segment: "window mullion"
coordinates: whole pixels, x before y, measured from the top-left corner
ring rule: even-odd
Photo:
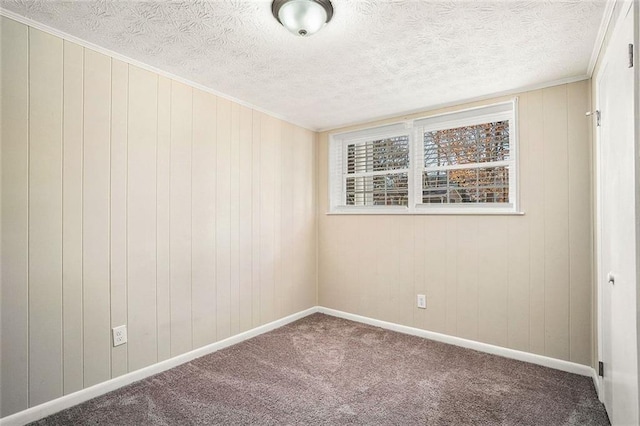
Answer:
[[[417,196],[417,191],[418,187],[417,176],[420,170],[421,164],[418,160],[420,151],[418,143],[419,140],[418,135],[418,129],[414,128],[410,131],[409,156],[409,164],[408,187],[408,192],[409,200],[408,205],[411,211],[414,211],[418,199]]]
[[[404,173],[409,173],[410,169],[408,168],[404,168],[402,169],[392,169],[379,171],[365,172],[352,173],[344,174],[345,177],[365,177],[385,175]]]

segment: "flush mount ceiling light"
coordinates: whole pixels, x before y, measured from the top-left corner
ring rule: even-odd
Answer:
[[[295,34],[301,36],[306,36],[311,35],[318,31],[327,23],[331,20],[333,13],[333,8],[330,0],[274,0],[272,4],[272,12],[274,16],[286,29]]]

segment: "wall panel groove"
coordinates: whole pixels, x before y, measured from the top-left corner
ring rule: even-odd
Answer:
[[[193,290],[192,294],[193,312],[193,324],[194,346],[198,347],[216,341],[215,276],[215,220],[210,219],[216,217],[216,203],[215,194],[216,170],[213,166],[216,161],[216,106],[217,98],[210,94],[195,90],[193,98],[194,109],[193,124],[193,156],[192,160],[193,198],[192,202],[193,216],[192,229],[199,231],[193,234],[192,246],[193,250]]]
[[[110,244],[110,284],[111,306],[111,327],[119,326],[127,323],[127,199],[128,173],[128,113],[129,91],[129,68],[127,64],[113,59],[112,64],[112,94],[111,147],[111,180],[110,217],[111,221]],[[128,372],[128,361],[127,346],[112,347],[112,355],[111,376],[116,377]]]
[[[63,395],[62,322],[62,181],[63,45],[62,40],[37,30],[29,29],[29,244],[29,405],[33,406]]]
[[[589,110],[589,82],[577,82],[519,94],[519,184],[523,216],[414,216],[410,223],[406,216],[328,215],[328,132],[320,133],[317,162],[319,195],[318,209],[319,305],[378,319],[395,321],[430,330],[588,365],[592,363],[591,310],[590,296],[592,287],[591,254],[592,241],[590,211],[591,184],[589,180],[591,141],[584,112]],[[402,120],[508,100],[513,97],[500,98],[406,116]],[[427,310],[417,309],[415,297],[417,293],[427,294]],[[413,245],[396,236],[394,232],[412,235]],[[413,273],[403,277],[403,271],[411,269]],[[356,126],[335,131],[357,130]],[[354,280],[352,270],[360,271]]]
[[[109,241],[110,213],[110,142],[111,104],[111,58],[93,51],[85,49],[85,59],[83,141],[83,212],[82,216],[83,230],[83,266],[84,384],[85,388],[111,378],[110,297],[110,269],[109,258],[110,246]]]
[[[230,335],[238,334],[240,330],[240,304],[239,297],[240,293],[239,274],[239,197],[239,165],[240,125],[240,105],[233,103],[231,105],[231,117],[230,152],[229,156],[230,172],[230,199],[229,203],[230,227]]]
[[[63,367],[64,395],[83,388],[83,345],[82,308],[83,304],[82,281],[82,202],[83,138],[83,95],[84,73],[84,53],[82,48],[72,43],[64,42],[63,122],[63,245],[62,250],[63,258],[63,355],[64,363]]]
[[[133,371],[157,362],[157,316],[155,303],[148,303],[156,300],[157,249],[156,245],[157,231],[156,217],[157,213],[157,190],[156,173],[157,139],[157,75],[130,65],[129,70],[129,117],[128,124],[129,138],[127,156],[128,163],[127,204],[127,320],[130,343],[128,343],[128,368]]]
[[[253,124],[252,111],[245,107],[240,107],[240,129],[239,164],[238,168],[239,178],[239,249],[239,284],[240,312],[239,323],[240,331],[245,331],[252,328],[252,271],[253,255],[252,251],[253,231],[252,214],[253,198],[245,195],[253,193],[252,148]]]
[[[231,167],[229,162],[230,154],[231,124],[231,102],[221,98],[217,98],[216,115],[216,175],[215,236],[216,248],[215,254],[216,274],[216,289],[217,339],[220,340],[230,336],[231,318],[231,290],[230,286],[231,270],[231,235],[230,231],[231,221],[230,213],[231,189],[230,185]]]
[[[191,248],[192,226],[191,213],[192,123],[192,88],[172,80],[171,89],[171,138],[170,205],[170,261],[171,315],[171,356],[176,356],[192,349],[192,312],[191,277],[192,254]]]
[[[315,306],[315,204],[312,197],[314,181],[313,133],[293,126],[284,142],[280,120],[90,50],[0,16],[2,103],[2,344],[0,415],[5,416],[261,325],[274,318]],[[111,327],[128,325],[128,344],[112,347]],[[294,284],[277,282],[275,270],[293,264],[297,275]],[[296,168],[284,172],[278,159],[285,148],[295,150]],[[294,220],[281,202],[286,185],[293,189]],[[294,240],[285,247],[285,232]]]
[[[158,106],[157,117],[158,133],[156,166],[157,176],[157,208],[156,212],[157,220],[156,238],[157,242],[156,264],[157,270],[156,274],[157,352],[158,361],[166,360],[171,357],[171,332],[170,257],[170,166],[171,162],[170,155],[171,123],[171,81],[163,77],[158,77]]]
[[[2,95],[0,102],[1,114],[0,121],[1,143],[1,186],[2,202],[1,206],[2,296],[0,303],[0,332],[4,342],[0,346],[0,367],[1,387],[13,391],[0,393],[0,415],[6,415],[28,408],[29,404],[29,150],[29,98],[29,28],[6,18],[0,18],[0,84]]]
[[[567,136],[568,132],[567,113],[567,87],[563,85],[543,90],[543,105],[544,109],[543,122],[543,138],[546,155],[543,173],[545,201],[545,249],[545,353],[553,357],[568,360],[569,356],[569,281],[568,226],[569,215],[568,206],[568,171]]]

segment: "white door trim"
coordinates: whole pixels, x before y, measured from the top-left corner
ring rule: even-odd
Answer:
[[[597,316],[596,320],[597,340],[597,358],[596,363],[602,360],[602,354],[603,350],[602,345],[603,340],[602,323],[602,315],[603,285],[601,276],[602,266],[602,204],[601,199],[602,195],[601,150],[601,137],[599,127],[595,126],[595,121],[592,125],[594,129],[595,152],[594,159],[595,164],[594,168],[595,174],[595,199],[596,203],[595,214],[595,236],[596,242],[595,246],[596,250],[596,268],[595,272],[596,284],[596,298]],[[600,109],[599,96],[598,97],[600,82],[602,74],[600,74],[595,84],[594,102],[596,111]],[[604,388],[602,385],[602,378],[598,374],[597,379],[598,385],[597,387],[599,400],[604,404]],[[604,68],[604,63],[601,68]]]
[[[594,232],[595,242],[595,251],[596,303],[597,307],[596,320],[597,345],[596,376],[596,388],[600,402],[604,402],[604,387],[602,382],[603,378],[597,375],[597,362],[602,360],[603,345],[602,314],[602,306],[604,283],[602,271],[602,199],[601,145],[602,144],[600,127],[596,126],[595,115],[592,123],[594,143],[595,205],[595,228]],[[611,39],[633,7],[634,2],[616,1],[611,10],[605,39]],[[598,70],[593,96],[594,112],[601,110],[599,95],[599,88],[604,74],[603,72],[610,60],[607,45],[599,52],[604,55]],[[615,10],[618,6],[624,8],[616,15]]]

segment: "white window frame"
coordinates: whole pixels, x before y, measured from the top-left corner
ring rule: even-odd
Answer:
[[[382,126],[343,133],[331,134],[329,138],[329,214],[473,214],[477,215],[490,214],[524,214],[519,211],[518,115],[517,97],[508,101],[405,121]],[[425,169],[422,156],[424,151],[424,132],[509,120],[509,137],[510,159],[497,163],[471,163],[471,165],[449,166],[453,169],[466,168],[482,168],[489,164],[494,167],[504,165],[509,167],[509,203],[500,204],[494,203],[478,203],[422,204],[422,174]],[[409,183],[408,206],[356,206],[346,205],[346,159],[347,145],[355,143],[382,139],[400,136],[409,136],[409,162],[408,179]]]

